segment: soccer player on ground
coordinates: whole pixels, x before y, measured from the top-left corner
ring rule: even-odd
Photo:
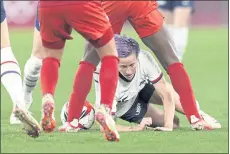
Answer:
[[[1,81],[3,85],[4,85],[10,96],[13,103],[13,111],[10,117],[10,123],[13,124],[20,124],[22,121],[25,130],[26,130],[28,134],[34,137],[36,137],[40,132],[40,128],[38,123],[37,122],[25,108],[24,103],[20,97],[22,88],[22,84],[21,73],[19,65],[11,49],[7,22],[6,17],[5,9],[4,8],[3,1],[1,0]]]
[[[176,50],[177,50],[172,39],[163,23],[163,17],[157,9],[157,2],[155,1],[103,1],[102,5],[105,11],[108,16],[115,34],[119,34],[126,20],[128,20],[136,31],[143,42],[146,46],[152,50],[164,68],[167,72],[170,78],[175,91],[179,94],[182,107],[189,122],[195,130],[199,130],[203,129],[206,130],[210,130],[213,128],[203,120],[198,111],[195,98],[189,77],[183,65],[179,60],[175,54]],[[84,60],[96,65],[99,62],[98,57],[94,57],[90,54],[95,50],[89,43],[86,49],[87,52],[84,57]],[[75,109],[70,109],[70,111]]]
[[[66,39],[72,39],[71,35],[72,28],[74,29],[97,48],[97,52],[101,60],[100,82],[101,96],[100,106],[96,113],[96,119],[103,128],[106,139],[110,141],[119,141],[119,135],[116,129],[115,124],[110,114],[118,80],[118,60],[117,53],[113,36],[113,31],[106,15],[101,6],[101,1],[39,1],[39,12],[40,32],[45,55],[41,70],[41,84],[43,97],[42,101],[43,105],[43,114],[41,124],[44,131],[48,132],[52,132],[56,125],[54,117],[54,94],[58,78],[58,72],[60,65],[60,61],[63,54]],[[84,61],[81,61],[73,84],[73,90],[70,99],[70,107],[74,108],[78,107],[79,112],[71,113],[70,111],[68,118],[68,122],[63,126],[67,129],[70,129],[74,131],[78,131],[78,122],[86,97],[91,89],[93,74],[95,70],[96,66]]]
[[[194,9],[194,1],[190,0],[182,1],[164,1],[158,0],[160,1],[157,1],[159,5],[159,10],[163,15],[165,18],[165,22],[168,29],[175,43],[176,49],[177,47],[176,54],[180,61],[184,60],[183,59],[183,56],[185,52],[186,47],[188,42],[189,24],[192,12]]]
[[[181,105],[180,100],[178,95],[173,88],[172,85],[165,81],[164,77],[157,63],[149,52],[142,50],[140,50],[139,45],[135,40],[129,37],[116,35],[115,38],[116,47],[118,52],[119,62],[119,80],[118,85],[115,96],[112,111],[114,113],[114,119],[119,118],[129,122],[141,124],[135,127],[132,127],[117,125],[117,131],[139,131],[143,129],[146,124],[150,124],[151,127],[158,127],[154,129],[165,131],[172,131],[173,127],[175,128],[179,127],[179,118],[170,110],[174,110],[174,102],[176,106],[176,110],[184,115],[183,109]],[[96,100],[95,107],[97,108],[100,102],[100,95],[99,78],[100,66],[99,64],[94,74],[94,79],[96,96]],[[210,116],[201,110],[197,101],[197,105],[199,109],[199,112],[203,119],[208,123],[214,128],[221,128],[220,123]],[[164,113],[159,109],[152,106],[151,104],[164,105]]]

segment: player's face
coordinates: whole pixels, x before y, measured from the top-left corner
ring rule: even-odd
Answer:
[[[128,80],[132,80],[136,72],[136,67],[137,59],[136,54],[131,54],[131,55],[125,58],[120,58],[119,61],[120,59],[119,66],[119,72]]]

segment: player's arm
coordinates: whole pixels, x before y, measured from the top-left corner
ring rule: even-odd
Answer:
[[[174,102],[172,93],[165,80],[163,76],[158,82],[154,83],[155,88],[155,92],[161,97],[163,103],[164,111],[164,127],[168,128],[169,129],[173,129],[173,122],[175,111],[175,104]]]
[[[152,119],[150,117],[146,117],[144,118],[143,118],[140,124],[134,126],[130,126],[118,125],[117,123],[116,127],[119,133],[120,132],[128,132],[137,131],[141,131],[145,130],[146,126],[150,126],[152,123]]]
[[[162,100],[164,109],[164,127],[165,127],[171,130],[173,129],[173,122],[175,111],[175,105],[172,92],[165,79],[161,70],[159,66],[152,56],[148,53],[146,53],[146,58],[147,56],[146,63],[146,69],[149,80],[153,83],[155,88],[155,92],[159,95]]]
[[[128,132],[137,131],[141,131],[145,128],[141,128],[139,125],[135,126],[130,126],[118,125],[117,123],[116,127],[118,132]]]

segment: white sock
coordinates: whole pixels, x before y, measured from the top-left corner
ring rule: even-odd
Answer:
[[[13,103],[13,106],[14,108],[16,104],[19,103],[19,98],[21,94],[22,89],[22,85],[21,72],[20,68],[16,59],[13,53],[12,52],[11,47],[1,48],[1,81],[4,86],[9,94]]]
[[[173,34],[174,30],[173,32],[174,28],[173,25],[169,24],[167,25],[167,29],[171,36],[173,37],[173,36],[174,32]]]
[[[42,59],[40,59],[34,56],[31,56],[27,61],[24,68],[24,72],[23,89],[23,97],[26,104],[31,104],[32,102],[32,93],[36,86],[39,78],[40,78],[40,72],[42,64]]]
[[[183,60],[183,56],[185,52],[186,46],[187,48],[188,36],[188,27],[175,27],[173,28],[173,32],[172,36],[175,43],[175,45],[177,49],[176,54],[179,60],[181,61]]]

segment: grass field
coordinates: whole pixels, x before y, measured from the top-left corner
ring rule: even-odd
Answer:
[[[224,28],[208,28],[195,28],[191,30],[189,41],[189,45],[184,59],[184,63],[190,75],[196,96],[200,103],[202,109],[213,116],[221,122],[223,129],[207,132],[202,131],[196,132],[191,130],[184,116],[179,115],[181,122],[181,128],[172,132],[155,132],[151,131],[126,133],[120,133],[121,139],[119,143],[110,143],[105,140],[95,124],[92,130],[76,133],[62,133],[56,132],[49,134],[42,133],[40,137],[36,139],[31,138],[24,134],[20,126],[10,126],[9,119],[12,109],[12,104],[8,95],[3,86],[1,86],[1,151],[5,153],[8,152],[27,153],[84,153],[82,152],[91,153],[120,153],[174,153],[228,153],[228,31]],[[75,40],[67,43],[64,57],[61,66],[59,80],[57,87],[55,101],[56,99],[56,109],[55,113],[57,121],[57,125],[60,126],[60,111],[63,104],[69,98],[72,87],[72,81],[83,52],[83,39],[74,34]],[[28,30],[14,30],[10,32],[12,48],[19,62],[22,69],[31,52],[33,34],[32,29]],[[34,102],[31,109],[37,119],[40,120],[41,110],[41,101],[40,84],[34,92]],[[94,89],[93,87],[88,98],[89,102],[94,102]],[[127,34],[139,40],[136,34],[131,30],[126,30]],[[142,49],[147,49],[141,42]],[[130,124],[119,121],[119,123]]]

